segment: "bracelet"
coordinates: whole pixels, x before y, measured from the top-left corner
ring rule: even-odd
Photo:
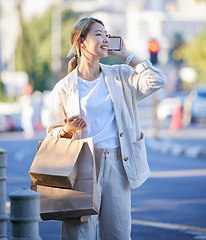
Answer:
[[[62,130],[65,134],[68,134],[64,129],[63,127]]]
[[[132,54],[128,56],[125,63],[129,65],[129,64],[131,61],[135,56]]]

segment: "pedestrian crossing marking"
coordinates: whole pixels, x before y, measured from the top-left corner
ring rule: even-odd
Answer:
[[[182,225],[176,224],[166,223],[150,221],[134,219],[132,219],[132,224],[138,225],[142,225],[146,226],[162,228],[169,229],[180,230],[184,230],[188,231],[189,230],[201,232],[206,232],[206,228],[204,228],[193,226]]]

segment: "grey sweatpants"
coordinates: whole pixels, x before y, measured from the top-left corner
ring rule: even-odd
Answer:
[[[103,240],[130,240],[131,226],[131,195],[129,183],[126,176],[122,163],[120,149],[116,149],[104,150],[103,157],[101,161],[101,166],[99,171],[98,184],[98,194],[100,207],[100,211],[99,215],[94,215],[90,216],[88,222],[82,224],[78,219],[73,220],[63,221],[62,224],[62,231],[61,240],[96,240],[94,239]]]

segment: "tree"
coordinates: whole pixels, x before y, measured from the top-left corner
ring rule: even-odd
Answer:
[[[7,99],[6,95],[4,91],[4,84],[2,82],[1,75],[0,77],[0,101],[2,102],[7,101]]]
[[[52,7],[41,17],[37,18],[33,18],[30,22],[26,23],[22,20],[20,5],[19,10],[20,21],[22,29],[22,33],[18,41],[16,49],[16,71],[23,71],[27,72],[29,76],[29,80],[35,90],[39,90],[41,91],[52,88],[55,82],[65,76],[68,72],[68,62],[67,55],[71,47],[70,40],[70,33],[72,28],[74,24],[80,17],[81,13],[76,13],[69,9],[62,12],[62,27],[61,36],[62,40],[61,45],[61,59],[62,69],[56,80],[53,74],[51,68],[51,20],[54,7]],[[108,64],[122,63],[119,59],[109,56],[105,59],[101,59],[101,62]]]
[[[195,69],[199,75],[198,82],[206,84],[206,43],[206,32],[203,32],[199,34],[190,42],[181,46],[180,48],[176,49],[173,53],[174,58],[177,60],[181,60],[181,59],[189,66]]]
[[[22,28],[22,34],[19,38],[16,49],[16,71],[24,71],[28,73],[30,82],[33,86],[34,90],[38,90],[42,91],[46,89],[50,89],[53,85],[55,79],[54,78],[51,68],[51,20],[52,12],[54,7],[51,7],[42,17],[38,18],[33,18],[30,22],[26,23],[22,20],[20,6],[19,11],[20,20]],[[78,19],[79,15],[75,13],[70,10],[63,12],[62,17],[62,58],[63,66],[61,76],[65,75],[67,72],[67,61],[66,56],[70,48],[69,37],[71,29],[75,21]]]
[[[71,47],[70,38],[70,33],[72,28],[74,24],[79,18],[81,14],[79,13],[74,12],[71,10],[67,10],[62,13],[62,34],[62,48],[61,59],[62,67],[60,75],[60,78],[64,76],[68,73],[68,60],[67,56],[69,51]]]
[[[33,86],[34,90],[38,90],[42,91],[49,88],[52,78],[51,67],[51,39],[50,35],[51,29],[51,20],[50,22],[51,14],[51,8],[42,18],[36,18],[32,19],[29,23],[25,23],[22,18],[20,6],[19,7],[19,12],[22,34],[19,38],[16,49],[16,71],[24,71],[28,73],[30,82]]]

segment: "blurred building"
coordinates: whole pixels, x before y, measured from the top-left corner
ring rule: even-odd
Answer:
[[[40,0],[35,1],[31,0],[25,0],[20,2],[24,19],[28,21],[34,16],[42,15],[46,9],[52,5],[62,6],[62,11],[71,8],[75,11],[82,12],[82,16],[92,16],[101,19],[104,23],[109,33],[114,34],[122,35],[126,42],[128,49],[134,52],[143,58],[148,57],[147,44],[150,39],[157,39],[160,43],[160,51],[159,55],[161,63],[166,63],[168,59],[168,53],[174,44],[178,37],[183,41],[187,41],[194,37],[197,32],[202,31],[206,23],[206,1],[188,0],[111,0]],[[15,48],[18,37],[21,32],[17,8],[18,0],[0,0],[0,11],[0,72],[6,66],[10,71],[15,71]]]
[[[160,43],[160,51],[159,55],[161,63],[166,63],[168,59],[168,53],[173,46],[174,46],[176,41],[186,42],[192,39],[198,32],[202,31],[206,31],[206,1],[184,0],[148,0],[144,1],[135,1],[128,7],[126,11],[127,21],[127,38],[128,48],[134,50],[138,55],[138,52],[141,56],[148,57],[146,50],[149,39],[157,39]]]
[[[20,0],[1,0],[0,3],[0,71],[4,70],[5,68],[10,71],[15,71],[15,51],[16,45],[18,38],[21,33],[20,18],[19,20],[18,6],[20,3],[21,7],[22,16],[25,21],[29,21],[31,18],[40,16],[53,4],[59,4],[63,1],[59,0],[44,0],[40,1],[26,0],[18,1]]]

